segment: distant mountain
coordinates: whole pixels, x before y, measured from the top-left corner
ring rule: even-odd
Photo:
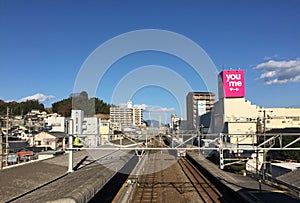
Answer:
[[[155,120],[146,120],[146,121],[148,125],[148,127],[156,127],[157,128],[161,126],[165,126],[164,125],[163,123],[159,123],[159,121]]]

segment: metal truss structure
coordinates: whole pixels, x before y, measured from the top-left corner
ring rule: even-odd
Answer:
[[[254,160],[256,165],[256,170],[258,170],[259,164],[265,168],[267,151],[300,150],[300,146],[295,146],[295,144],[300,142],[300,133],[260,134],[225,134],[221,133],[215,134],[200,134],[199,132],[191,131],[185,131],[183,132],[179,132],[175,134],[164,135],[160,134],[130,135],[117,135],[120,137],[114,140],[106,139],[105,140],[104,135],[69,135],[69,146],[68,150],[71,152],[79,149],[96,150],[124,150],[135,151],[138,156],[143,156],[144,152],[148,150],[195,150],[203,154],[214,154],[219,157],[220,169],[224,169],[224,167],[232,164],[245,162],[249,160]],[[84,148],[78,148],[73,146],[73,136],[79,136],[84,144]],[[89,136],[93,136],[93,139],[103,140],[98,145],[92,146],[87,144],[86,140]],[[160,142],[163,147],[153,147],[152,144],[153,140]],[[69,158],[69,172],[72,172],[71,165],[72,167],[72,157]],[[167,139],[170,144],[168,145],[163,142],[163,139]],[[286,137],[293,138],[286,142]],[[108,138],[116,135],[105,135]],[[259,156],[263,157],[262,161],[259,160]],[[126,144],[124,144],[124,139],[128,140]],[[195,139],[198,142],[195,144]]]

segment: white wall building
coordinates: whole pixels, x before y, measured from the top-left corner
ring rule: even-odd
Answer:
[[[55,116],[51,116],[49,117],[44,119],[45,124],[46,126],[50,126],[53,128],[49,131],[52,132],[66,132],[66,119],[65,117]]]
[[[73,122],[72,125],[73,123],[73,134],[82,134],[82,126],[84,118],[84,112],[81,110],[72,110],[71,113],[71,118]]]
[[[82,125],[82,134],[98,134],[96,135],[100,134],[100,119],[95,117],[87,117],[85,118],[84,119]]]
[[[84,117],[84,112],[81,110],[72,110],[71,116],[72,122],[73,127],[70,127],[73,129],[73,133],[75,136],[79,136],[82,142],[83,141],[86,147],[95,147],[99,146],[100,143],[101,145],[100,135],[101,119],[96,117]]]
[[[226,74],[230,74],[237,75],[236,77],[228,76],[224,76],[220,73],[219,77],[224,77],[225,81],[219,80],[219,101],[214,104],[213,111],[212,119],[213,123],[212,130],[214,132],[237,133],[243,133],[241,134],[250,133],[263,132],[271,129],[286,128],[300,128],[300,108],[266,108],[258,106],[253,104],[248,100],[244,98],[244,89],[243,71],[237,71],[234,70],[230,71],[226,71]],[[238,96],[234,95],[230,95],[230,93],[224,94],[227,85],[230,84],[242,84],[238,87],[242,91]],[[234,94],[236,94],[236,86],[232,87]],[[227,81],[226,78],[234,79]],[[242,74],[242,77],[238,76],[238,74]],[[231,86],[227,89],[230,90]],[[226,85],[226,80],[228,83]]]

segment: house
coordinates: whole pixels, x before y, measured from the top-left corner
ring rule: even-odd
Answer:
[[[44,132],[44,131],[37,134],[33,137],[34,141],[35,147],[41,148],[44,150],[50,149],[57,150],[64,150],[66,145],[68,134],[67,134],[63,132]]]

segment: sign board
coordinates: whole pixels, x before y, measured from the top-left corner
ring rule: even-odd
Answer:
[[[206,101],[204,100],[198,100],[197,103],[197,116],[200,116],[206,113]]]
[[[222,71],[220,77],[221,75],[222,84],[223,88],[223,96],[226,98],[240,98],[245,96],[244,83],[244,70],[226,70]]]

